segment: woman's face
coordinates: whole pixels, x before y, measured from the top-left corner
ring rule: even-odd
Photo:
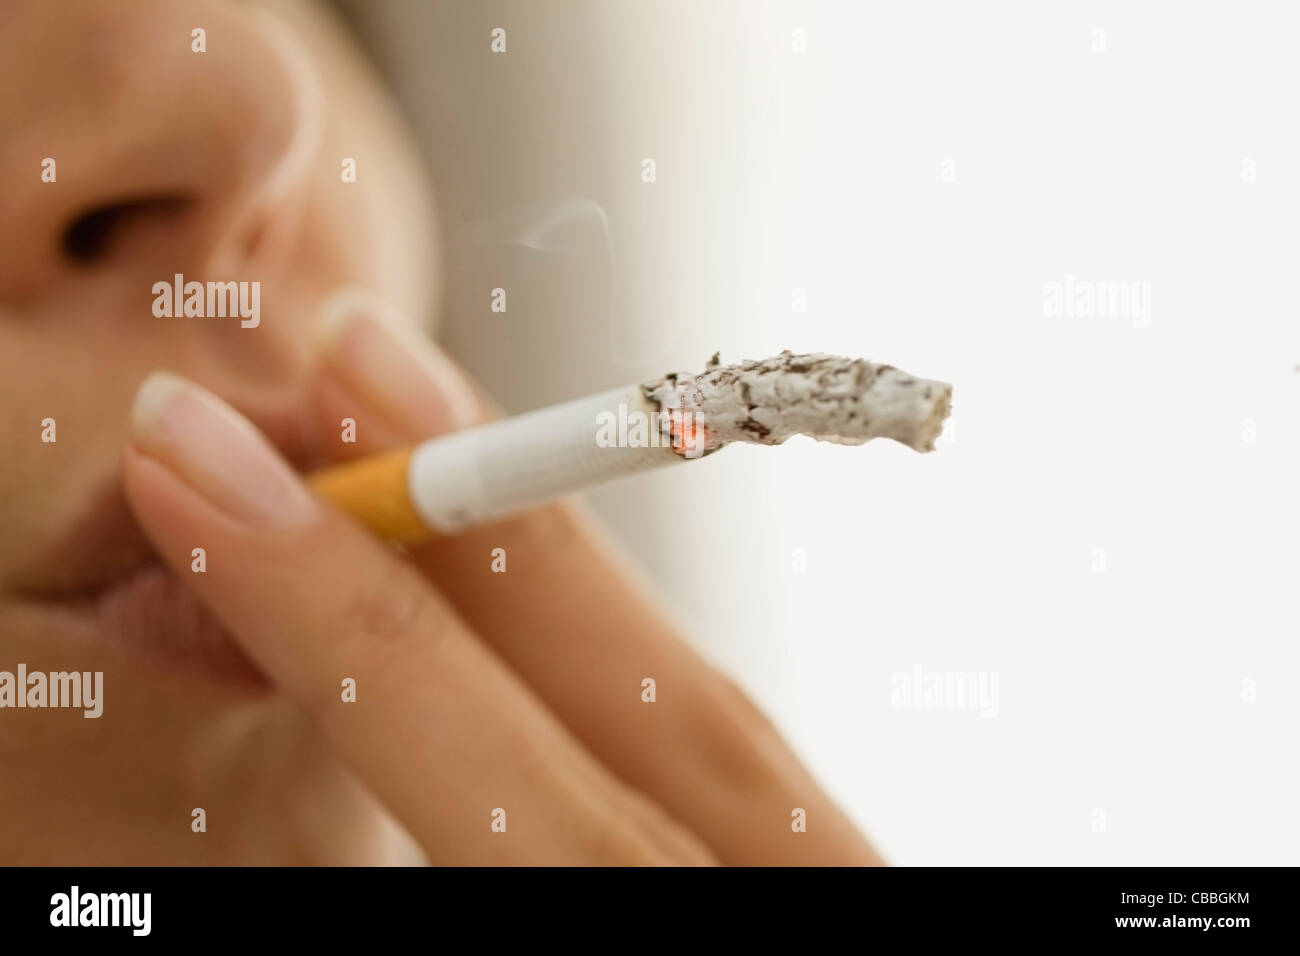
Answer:
[[[0,477],[0,672],[103,672],[102,716],[87,719],[80,710],[0,708],[0,862],[281,862],[386,860],[402,840],[366,795],[323,753],[294,711],[275,698],[170,577],[156,567],[121,495],[120,465],[132,396],[147,372],[163,366],[196,380],[248,415],[299,467],[309,467],[323,426],[306,412],[313,326],[321,299],[341,285],[358,284],[378,292],[409,316],[431,317],[438,290],[430,197],[392,105],[337,25],[305,0],[259,3],[236,0],[6,0],[0,52],[0,376],[5,385],[0,424],[5,458]],[[171,286],[179,273],[185,281],[259,283],[259,318],[157,315],[155,283]],[[191,827],[198,808],[219,838]]]

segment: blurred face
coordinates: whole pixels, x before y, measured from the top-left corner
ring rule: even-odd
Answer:
[[[409,315],[430,316],[437,283],[429,197],[392,107],[340,28],[306,2],[260,3],[231,0],[6,0],[0,50],[0,426],[5,454],[0,489],[0,670],[103,672],[102,716],[87,719],[79,709],[0,709],[0,862],[378,862],[390,859],[402,841],[367,795],[319,749],[300,718],[273,695],[173,578],[160,569],[121,497],[120,463],[133,391],[150,370],[169,367],[216,392],[255,421],[298,467],[310,466],[321,427],[304,413],[312,324],[322,297],[343,284],[369,286]],[[174,287],[178,273],[185,283],[259,283],[257,324],[234,315],[159,315],[157,284]],[[197,809],[220,837],[194,829]]]

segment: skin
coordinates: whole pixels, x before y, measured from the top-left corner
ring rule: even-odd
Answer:
[[[301,472],[483,421],[494,413],[473,384],[417,328],[436,324],[437,246],[430,189],[392,104],[339,27],[314,5],[176,0],[8,0],[0,60],[0,376],[10,386],[0,416],[7,455],[0,482],[0,670],[104,672],[104,716],[91,720],[76,710],[0,709],[0,864],[742,863],[871,864],[880,860],[738,688],[690,649],[587,515],[568,503],[399,554],[306,490]],[[258,279],[262,284],[262,324],[243,330],[236,319],[154,317],[152,285],[179,272],[192,279]],[[340,184],[342,156],[357,156],[363,181]],[[652,674],[659,688],[656,704],[641,702],[641,679]],[[492,549],[506,548],[509,573],[491,574]],[[208,52],[190,52],[190,30],[206,28]],[[357,444],[339,441],[342,418],[356,420]],[[57,181],[41,182],[40,161],[56,158]],[[793,808],[807,811],[807,833],[790,831]],[[57,442],[41,441],[44,418],[56,419]],[[341,701],[342,679],[356,681],[356,703]],[[507,811],[507,832],[491,831],[494,809]],[[206,571],[193,572],[193,547],[205,548]],[[196,807],[207,815],[204,833],[191,828]]]

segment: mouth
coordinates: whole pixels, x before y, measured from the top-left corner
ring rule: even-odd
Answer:
[[[31,567],[36,582],[17,591],[25,606],[43,616],[47,631],[116,648],[155,663],[199,669],[210,675],[243,683],[264,683],[263,678],[217,621],[171,570],[163,564],[134,519],[118,481],[112,483],[97,497],[70,534]]]
[[[48,593],[25,596],[28,606],[46,615],[50,630],[116,648],[154,664],[196,670],[220,680],[253,685],[266,685],[264,678],[212,614],[200,602],[178,577],[155,557],[144,560],[129,571],[93,589],[67,593]]]
[[[138,524],[126,500],[120,478],[115,474],[103,483],[86,508],[69,525],[69,531],[29,564],[23,579],[14,583],[13,593],[27,610],[41,616],[42,628],[54,635],[115,647],[153,663],[201,671],[208,676],[247,684],[266,685],[265,679],[212,614],[198,600],[177,574],[164,564]],[[304,433],[301,428],[267,428],[263,429],[294,466],[300,469],[312,461],[309,442],[296,440]]]

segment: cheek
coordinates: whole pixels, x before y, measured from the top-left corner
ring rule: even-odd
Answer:
[[[434,217],[432,193],[414,154],[400,149],[377,154],[357,168],[372,180],[348,185],[340,181],[340,166],[325,162],[312,183],[313,201],[308,203],[298,266],[304,276],[329,276],[334,284],[356,284],[371,289],[430,331],[436,324],[435,306],[442,292],[442,265]],[[346,142],[324,146],[346,156]],[[361,130],[369,121],[360,116],[356,123]]]
[[[337,284],[354,283],[368,287],[429,329],[436,323],[436,306],[442,294],[442,252],[436,227],[436,205],[429,173],[391,94],[360,53],[354,40],[312,6],[294,2],[275,8],[311,60],[327,107],[321,138],[320,157],[309,182],[311,200],[305,204],[301,273],[328,276]]]

